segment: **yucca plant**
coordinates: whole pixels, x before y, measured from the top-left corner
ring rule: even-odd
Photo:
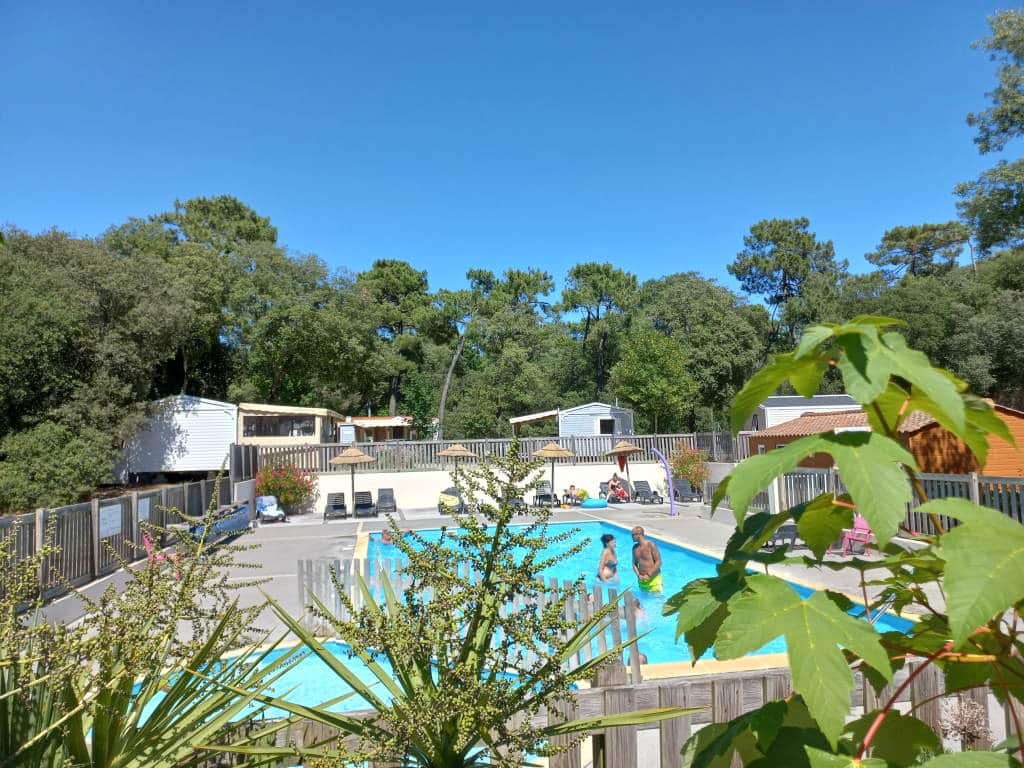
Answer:
[[[287,671],[300,649],[286,649],[277,659],[269,660],[268,655],[278,647],[276,642],[257,652],[254,646],[231,658],[221,659],[220,652],[238,639],[237,607],[231,605],[197,651],[183,664],[174,663],[172,643],[167,640],[146,655],[119,643],[105,650],[97,661],[98,675],[103,684],[95,685],[96,675],[82,675],[62,688],[66,708],[85,703],[65,726],[64,746],[73,765],[83,768],[175,768],[197,764],[210,757],[197,746],[232,733],[235,745],[251,745],[272,741],[276,731],[288,725],[285,720],[249,730],[232,726],[262,716],[267,705],[254,703]],[[270,759],[249,761],[248,765],[262,765]]]
[[[337,676],[339,691],[352,691],[372,713],[358,716],[332,711],[328,705],[304,706],[285,696],[263,699],[266,703],[337,730],[339,736],[330,742],[301,750],[301,758],[320,766],[345,766],[365,760],[428,768],[466,768],[525,765],[525,755],[547,755],[565,748],[574,735],[596,728],[671,718],[691,711],[671,708],[552,724],[537,716],[572,702],[574,687],[622,652],[623,646],[613,647],[576,667],[570,661],[612,623],[619,620],[617,604],[607,605],[586,622],[565,616],[571,601],[583,596],[582,584],[560,589],[546,585],[541,572],[558,559],[542,555],[543,547],[568,535],[548,536],[546,512],[533,524],[519,528],[511,525],[513,510],[510,501],[526,491],[540,463],[521,459],[515,444],[506,459],[491,457],[476,469],[460,472],[459,484],[465,496],[500,503],[479,505],[494,527],[473,518],[460,519],[463,529],[446,533],[440,542],[428,542],[411,533],[406,540],[392,519],[394,538],[407,560],[403,572],[412,582],[402,595],[396,594],[386,577],[380,599],[357,577],[363,605],[358,609],[343,597],[352,618],[342,620],[317,600],[313,609],[351,649],[351,656],[371,673],[372,683],[363,682],[352,663],[337,656],[275,601],[269,602],[278,617],[325,666],[325,673]],[[269,754],[264,748],[225,748],[247,754]],[[282,747],[270,752],[281,756],[297,754],[293,748]],[[585,542],[572,547],[565,558],[585,547]]]

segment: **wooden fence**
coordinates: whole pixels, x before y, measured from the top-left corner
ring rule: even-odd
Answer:
[[[476,439],[456,441],[406,441],[359,443],[352,444],[324,443],[295,446],[258,446],[258,466],[289,464],[317,473],[349,471],[349,467],[337,467],[328,462],[353,444],[375,459],[373,463],[356,466],[356,472],[384,472],[449,469],[452,461],[440,455],[441,451],[459,442],[478,456],[494,455],[506,456],[512,439]],[[747,442],[745,433],[738,434],[709,432],[663,435],[568,437],[532,437],[519,439],[521,455],[529,456],[549,442],[555,441],[572,452],[574,457],[556,460],[564,464],[596,464],[613,462],[606,454],[620,440],[625,439],[642,449],[633,461],[656,461],[652,447],[668,457],[679,444],[707,452],[708,460],[718,462],[734,462],[746,457]]]
[[[383,601],[382,579],[386,574],[396,594],[402,594],[410,585],[409,577],[401,571],[402,561],[383,558],[375,569],[369,559],[322,560],[299,560],[297,569],[299,605],[305,607],[311,605],[315,596],[336,616],[346,620],[350,616],[336,588],[335,574],[347,597],[356,609],[364,605],[362,592],[358,587],[356,575],[360,575],[378,601]],[[603,633],[596,635],[591,643],[582,647],[576,660],[576,664],[582,664],[610,648],[637,638],[637,617],[633,599],[624,599],[620,607],[620,621],[611,621]],[[617,589],[594,586],[585,597],[566,603],[566,618],[572,622],[590,620],[604,605],[619,598]],[[631,679],[639,681],[641,677],[640,651],[632,653],[633,644],[624,648],[623,661],[629,667]],[[302,620],[304,627],[317,634],[331,635],[330,626],[311,612],[306,612]],[[570,588],[573,583],[552,578],[548,581],[551,588]],[[525,607],[525,603],[518,603],[502,609],[506,611],[517,611]],[[533,650],[523,649],[528,659]]]
[[[929,500],[954,497],[967,499],[999,511],[1024,525],[1024,478],[990,477],[972,473],[965,475],[935,474],[920,474],[923,488]],[[822,493],[844,493],[846,489],[835,469],[807,469],[795,469],[781,478],[776,484],[780,507],[784,509],[809,501]],[[919,533],[932,534],[936,531],[930,516],[917,510],[921,502],[920,496],[915,493],[914,501],[908,507],[905,522],[906,528]],[[939,516],[946,530],[959,523],[952,518]]]
[[[131,563],[144,557],[143,523],[161,527],[183,521],[177,510],[191,516],[200,516],[208,509],[216,491],[218,507],[232,503],[232,486],[225,478],[218,488],[214,480],[168,486],[160,489],[101,499],[50,509],[42,508],[28,514],[0,517],[0,546],[13,546],[16,559],[29,558],[42,549],[47,532],[52,526],[53,538],[52,545],[59,550],[43,564],[39,577],[44,597],[51,599],[117,570],[123,562]]]
[[[766,703],[784,698],[791,693],[791,675],[786,668],[682,676],[628,683],[623,668],[603,670],[596,686],[578,691],[576,705],[543,712],[535,719],[538,724],[631,712],[662,706],[701,707],[696,713],[660,723],[595,730],[590,736],[549,761],[550,768],[579,768],[588,764],[622,768],[639,765],[678,768],[682,746],[694,731],[709,723],[727,722]],[[987,749],[1007,732],[1007,711],[1002,711],[1002,719],[990,720],[990,713],[1001,711],[988,689],[979,688],[941,696],[945,683],[942,672],[934,665],[922,671],[897,699],[903,712],[909,705],[915,716],[940,733],[943,725],[957,717],[951,706],[970,706],[984,721],[989,736],[960,740],[960,749]],[[879,708],[921,662],[913,662],[896,673],[895,678],[878,696],[857,672],[850,704],[853,717]],[[301,748],[331,740],[338,732],[321,724],[301,719],[278,732],[275,743]],[[370,717],[374,712],[366,710],[352,715]]]
[[[95,498],[89,501],[20,515],[0,517],[0,546],[13,547],[16,559],[29,558],[43,547],[47,531],[53,529],[53,546],[59,550],[43,564],[39,579],[44,598],[51,599],[115,571],[125,562],[133,563],[145,555],[142,531],[144,522],[163,528],[182,521],[182,515],[197,517],[205,514],[212,504],[221,507],[240,501],[251,502],[256,492],[252,480],[256,472],[257,454],[255,446],[231,445],[229,474],[220,481],[206,480],[179,484],[107,498]]]

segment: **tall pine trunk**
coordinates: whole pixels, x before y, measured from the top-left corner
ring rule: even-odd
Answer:
[[[400,375],[395,375],[391,377],[390,383],[389,406],[389,416],[397,416],[397,403],[399,391],[400,379]]]
[[[446,403],[454,370],[465,346],[466,336],[464,332],[460,337],[455,351],[447,371],[440,399],[438,413],[438,423],[436,435],[437,440],[443,440],[444,421],[446,408]]]

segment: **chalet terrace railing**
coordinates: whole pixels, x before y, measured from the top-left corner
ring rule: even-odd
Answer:
[[[967,499],[977,504],[997,510],[1024,525],[1024,478],[986,476],[972,473],[964,475],[940,474],[921,474],[920,479],[929,500],[954,497]],[[818,469],[808,468],[794,470],[777,481],[779,507],[785,509],[809,501],[819,495],[828,492],[839,494],[847,491],[835,469]],[[915,493],[915,499],[908,507],[904,525],[911,531],[931,535],[936,532],[930,515],[916,511],[922,500]],[[946,530],[959,524],[954,518],[939,516]]]
[[[345,444],[338,443],[291,446],[258,446],[258,467],[289,464],[317,473],[349,471],[348,467],[333,466],[329,462],[345,449],[354,445],[376,459],[373,463],[356,466],[356,472],[395,472],[451,469],[452,460],[439,455],[446,448],[459,442],[478,456],[494,455],[506,456],[512,439],[469,439],[438,441],[398,441]],[[710,462],[735,462],[747,457],[747,433],[704,432],[696,433],[653,435],[562,437],[520,437],[521,455],[528,456],[549,442],[554,441],[572,452],[575,457],[556,460],[561,464],[600,464],[613,462],[606,454],[619,441],[625,439],[641,448],[643,452],[630,459],[635,462],[657,461],[649,449],[654,448],[669,457],[679,444],[705,451]]]

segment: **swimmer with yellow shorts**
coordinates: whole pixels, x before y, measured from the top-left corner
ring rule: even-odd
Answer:
[[[633,569],[638,579],[638,586],[642,591],[652,593],[661,593],[663,588],[661,572],[662,561],[659,549],[654,541],[646,539],[644,529],[638,525],[632,529],[633,547]]]

